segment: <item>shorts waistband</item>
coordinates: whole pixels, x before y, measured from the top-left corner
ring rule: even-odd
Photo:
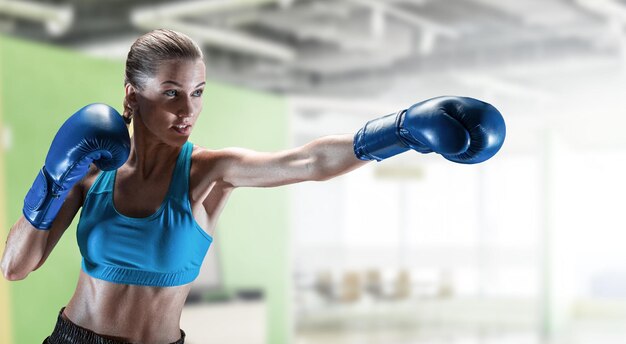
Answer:
[[[103,337],[92,331],[81,327],[75,324],[68,319],[63,317],[63,313],[65,306],[60,310],[53,333],[48,337],[44,343],[51,344],[134,344],[129,342],[119,341],[112,339]],[[181,338],[177,341],[170,344],[183,344],[186,336],[184,331],[181,328]]]

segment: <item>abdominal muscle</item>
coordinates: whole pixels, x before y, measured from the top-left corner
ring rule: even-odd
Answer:
[[[167,344],[175,342],[181,338],[180,325],[180,319],[183,306],[190,289],[190,284],[176,287],[152,287],[118,284],[96,279],[88,275],[81,269],[77,289],[64,311],[62,316],[76,325],[94,332],[104,337],[124,342],[141,343]]]

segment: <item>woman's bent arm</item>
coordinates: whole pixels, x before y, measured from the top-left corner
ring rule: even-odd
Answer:
[[[82,204],[82,188],[81,183],[77,183],[70,191],[59,212],[56,217],[50,230],[40,230],[31,225],[22,215],[12,227],[8,236],[5,249],[0,265],[4,278],[12,281],[21,280],[27,277],[29,273],[40,267],[45,261],[64,232],[71,223],[78,210]]]

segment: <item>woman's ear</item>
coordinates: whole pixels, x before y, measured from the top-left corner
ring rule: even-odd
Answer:
[[[137,101],[137,91],[135,87],[129,83],[125,85],[125,102],[130,108],[134,113],[136,111]]]

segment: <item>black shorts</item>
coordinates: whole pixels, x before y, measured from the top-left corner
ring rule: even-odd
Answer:
[[[43,341],[43,344],[133,344],[131,343],[118,341],[102,337],[94,332],[83,328],[62,317],[62,314],[65,307],[63,307],[59,313],[55,327],[52,334]],[[177,341],[170,344],[183,344],[185,340],[185,333],[181,328],[181,338]]]

